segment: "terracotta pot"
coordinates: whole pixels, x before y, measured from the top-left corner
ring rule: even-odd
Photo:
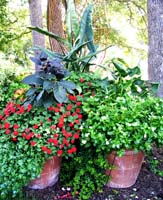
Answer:
[[[119,157],[117,156],[115,151],[108,155],[107,159],[109,163],[113,168],[109,170],[110,169],[106,170],[106,173],[110,178],[109,182],[107,184],[108,187],[117,188],[127,188],[135,184],[136,181],[140,171],[142,163],[144,159],[144,153],[141,151],[137,152],[139,153],[134,153],[134,151],[130,150],[126,150],[123,156],[121,157]]]
[[[58,180],[61,164],[61,158],[56,156],[53,156],[51,159],[47,160],[43,167],[43,170],[39,177],[31,181],[28,185],[29,188],[34,189],[44,189],[55,184]]]

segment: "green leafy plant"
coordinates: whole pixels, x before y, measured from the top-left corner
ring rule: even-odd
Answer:
[[[74,2],[73,0],[69,0],[68,3],[68,7],[66,17],[66,38],[62,38],[59,36],[38,27],[28,27],[32,30],[39,32],[55,39],[66,47],[62,54],[59,54],[46,49],[40,48],[42,47],[36,47],[47,53],[50,57],[54,58],[55,57],[62,59],[66,66],[66,68],[72,71],[78,71],[82,72],[86,71],[88,72],[90,67],[92,59],[99,53],[104,50],[101,50],[97,51],[97,48],[94,43],[94,35],[92,25],[92,10],[93,6],[89,5],[86,7],[80,20],[80,22],[78,22],[78,18],[75,9]]]
[[[57,102],[61,103],[65,103],[69,100],[68,99],[67,93],[74,94],[74,89],[76,89],[76,85],[71,81],[65,80],[70,74],[66,68],[64,68],[63,64],[62,64],[60,59],[57,58],[49,59],[47,54],[43,52],[42,52],[39,57],[32,57],[31,60],[35,62],[35,64],[39,65],[41,69],[37,72],[35,72],[35,73],[25,77],[22,81],[22,82],[31,86],[31,87],[26,93],[25,105],[32,104],[35,106],[41,106],[48,107],[57,103]]]
[[[16,98],[19,98],[25,92],[22,92],[29,88],[20,82],[20,79],[21,81],[23,75],[18,75],[14,72],[9,71],[5,70],[1,70],[0,75],[0,88],[1,92],[0,101],[0,109],[2,109],[6,106],[7,102],[8,102]],[[16,90],[19,88],[19,91]],[[16,95],[15,93],[16,91]]]
[[[77,198],[82,200],[90,198],[94,192],[102,192],[104,184],[107,182],[107,176],[105,176],[105,174],[104,170],[107,166],[107,161],[106,163],[105,155],[99,154],[93,149],[89,148],[84,148],[82,147],[78,152],[77,156],[74,159],[64,160],[61,171],[60,179],[62,184],[67,186],[72,187],[72,193],[74,197],[77,193]],[[73,171],[70,171],[69,166],[70,161],[73,169]]]
[[[127,93],[132,95],[144,97],[151,93],[155,94],[156,93],[159,86],[160,85],[156,82],[152,82],[152,83],[146,81],[142,79],[141,74],[140,66],[130,67],[128,65],[123,59],[119,58],[115,58],[113,59],[108,61],[104,64],[103,69],[110,72],[113,79],[109,80],[110,87],[111,85],[110,92],[111,93],[110,95],[114,96],[113,98],[117,96],[122,96]]]
[[[143,150],[141,151],[147,152],[151,150],[153,143],[162,144],[163,134],[162,129],[163,119],[162,115],[163,103],[162,99],[150,96],[143,98],[136,96],[128,95],[120,96],[113,100],[111,96],[106,96],[102,99],[100,95],[96,95],[89,98],[83,102],[83,108],[87,115],[87,120],[85,120],[83,126],[81,143],[85,146],[90,147],[93,143],[93,145],[99,153],[104,151],[107,153],[113,150],[117,151],[119,155],[122,155],[125,149],[132,149],[136,151]]]

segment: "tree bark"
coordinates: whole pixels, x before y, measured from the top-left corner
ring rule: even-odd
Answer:
[[[41,0],[29,0],[29,5],[30,15],[31,25],[33,26],[37,26],[41,28],[43,28],[42,15]],[[35,31],[32,31],[32,38],[33,46],[38,46],[45,47],[45,39],[44,35],[39,33]],[[35,53],[35,56],[37,56],[40,52],[38,49]],[[39,68],[36,64],[35,69],[36,71],[40,69]]]
[[[47,18],[47,21],[48,31],[52,32],[60,36],[60,37],[64,37],[64,33],[62,19],[62,1],[60,0],[48,0]],[[56,40],[51,38],[49,38],[51,50],[60,53],[62,53],[64,48],[63,45]]]
[[[158,82],[160,83],[160,87],[157,93],[157,96],[162,97],[163,97],[163,1],[161,0],[148,0],[148,6],[147,4],[148,12],[148,34],[149,42],[148,40],[149,45],[148,58],[148,70],[149,80],[151,81]]]

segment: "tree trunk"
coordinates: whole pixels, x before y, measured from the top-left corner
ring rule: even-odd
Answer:
[[[33,26],[37,26],[41,28],[43,28],[42,19],[42,15],[41,0],[29,0],[29,5],[30,15],[31,25]],[[32,31],[32,34],[33,46],[39,46],[44,47],[45,45],[45,39],[44,35],[39,33],[35,31]],[[41,51],[36,51],[35,53],[36,57],[40,52]],[[35,69],[37,72],[39,69],[39,68],[36,64]]]
[[[160,82],[160,87],[157,94],[159,97],[163,97],[163,1],[161,0],[148,0],[148,6],[147,4],[148,10],[148,33],[149,43],[148,62],[148,68],[149,80],[151,81]]]
[[[64,37],[63,25],[62,20],[62,1],[60,0],[48,0],[47,18],[47,21],[48,31],[52,32],[60,36],[60,37]],[[60,53],[62,53],[64,48],[63,45],[56,40],[51,38],[49,38],[51,50]]]

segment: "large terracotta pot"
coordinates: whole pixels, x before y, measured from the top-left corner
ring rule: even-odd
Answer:
[[[61,164],[61,158],[56,156],[53,156],[51,159],[47,160],[43,167],[43,170],[39,177],[31,181],[28,185],[29,188],[34,189],[44,189],[55,184],[58,180]]]
[[[144,159],[144,153],[141,151],[137,152],[139,153],[134,153],[134,151],[128,150],[127,149],[122,157],[119,157],[117,156],[115,151],[108,155],[107,159],[110,165],[112,166],[111,169],[106,170],[106,174],[108,175],[110,180],[109,181],[107,184],[108,187],[117,188],[127,188],[135,184],[136,181],[140,171],[142,163]]]

